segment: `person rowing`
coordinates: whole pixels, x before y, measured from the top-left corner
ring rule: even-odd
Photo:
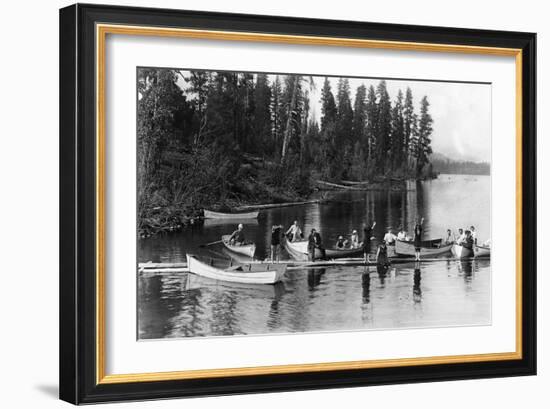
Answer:
[[[244,228],[243,224],[239,224],[237,230],[234,231],[231,235],[229,239],[229,243],[233,245],[237,245],[239,246],[245,244],[245,239]]]
[[[288,240],[292,242],[298,241],[299,240],[303,238],[303,234],[301,229],[298,224],[298,220],[295,220],[294,223],[290,227],[285,234]]]

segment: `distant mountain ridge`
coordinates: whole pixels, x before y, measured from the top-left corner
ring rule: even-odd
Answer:
[[[430,162],[433,168],[433,171],[437,173],[452,174],[481,175],[490,175],[490,163],[486,162],[478,162],[470,161],[454,160],[438,152],[433,152],[430,157]]]

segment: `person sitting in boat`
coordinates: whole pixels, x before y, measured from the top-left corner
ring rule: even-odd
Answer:
[[[337,240],[336,245],[335,247],[338,249],[343,249],[347,246],[348,242],[348,241],[344,239],[344,237],[340,235]]]
[[[353,230],[351,235],[350,238],[351,248],[360,248],[359,237],[357,230]]]
[[[409,239],[407,235],[407,233],[404,228],[401,228],[399,231],[397,236],[397,240],[406,241],[410,240]]]
[[[387,232],[384,237],[383,240],[387,243],[385,244],[391,246],[395,245],[395,241],[397,240],[397,236],[393,233],[393,229],[390,227],[388,227]]]
[[[385,240],[383,240],[379,245],[377,250],[376,257],[376,262],[378,266],[386,267],[390,264],[389,261],[387,251],[387,244]]]
[[[229,239],[229,243],[233,245],[241,245],[245,244],[245,239],[244,228],[243,224],[239,224],[237,230],[235,230],[232,234]]]
[[[463,247],[470,250],[473,250],[474,246],[474,239],[470,230],[466,230],[465,233],[465,237],[461,244],[462,246]]]
[[[474,244],[475,245],[477,245],[477,235],[474,225],[470,226],[470,230],[471,234]]]
[[[324,248],[322,245],[322,240],[320,234],[314,229],[312,229],[310,234],[308,238],[308,249],[309,257],[311,261],[315,261],[315,252],[317,248],[321,253],[321,258],[324,259],[326,258],[326,253]]]
[[[447,244],[451,244],[455,241],[453,236],[452,233],[451,229],[447,229],[446,234],[445,243]]]
[[[459,228],[458,231],[458,236],[455,241],[456,241],[456,244],[461,245],[465,238],[465,236],[464,232],[462,228]]]
[[[293,224],[290,227],[285,234],[288,240],[292,242],[297,241],[303,238],[303,234],[301,229],[298,224],[298,221],[295,220]]]
[[[423,229],[422,225],[423,225],[424,218],[421,218],[421,220],[416,222],[414,230],[414,238],[415,256],[415,260],[419,261],[420,259],[420,255],[422,244],[422,237]]]

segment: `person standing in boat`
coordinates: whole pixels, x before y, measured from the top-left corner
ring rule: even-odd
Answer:
[[[455,241],[453,236],[452,233],[451,229],[447,229],[446,233],[446,237],[445,242],[446,244],[450,244],[454,242]]]
[[[423,224],[424,218],[421,218],[420,222],[419,223],[417,219],[417,223],[415,224],[414,233],[414,238],[415,256],[415,260],[419,261],[420,259],[420,255],[422,243]]]
[[[472,235],[471,231],[467,230],[465,232],[465,237],[461,244],[462,246],[463,247],[470,250],[473,250],[474,246],[474,239]]]
[[[278,263],[279,261],[280,250],[281,236],[281,231],[283,227],[282,225],[273,225],[272,227],[271,238],[271,263],[272,261],[273,263],[275,259]]]
[[[477,245],[477,235],[474,225],[470,226],[470,230],[474,245]]]
[[[314,229],[312,229],[310,234],[308,238],[308,249],[309,257],[311,261],[315,261],[315,252],[317,248],[321,253],[321,258],[324,259],[326,258],[326,253],[324,248],[322,245],[322,240],[320,234]]]
[[[351,248],[355,249],[360,247],[359,240],[359,236],[357,230],[353,230],[351,236],[350,235]]]
[[[299,240],[303,238],[303,234],[301,229],[298,224],[298,221],[295,220],[293,224],[290,227],[285,234],[289,241],[294,242]]]
[[[363,242],[364,256],[364,260],[365,262],[369,262],[369,256],[371,245],[371,240],[373,237],[373,230],[376,224],[375,220],[371,225],[371,223],[367,224],[363,223]]]
[[[235,230],[232,234],[229,239],[229,243],[235,245],[241,245],[245,244],[245,239],[244,228],[243,224],[239,224],[237,230]]]
[[[376,255],[376,260],[377,266],[382,267],[386,267],[390,265],[387,252],[387,242],[383,241],[379,244]]]

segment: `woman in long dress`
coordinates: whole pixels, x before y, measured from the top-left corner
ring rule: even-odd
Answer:
[[[420,260],[420,255],[422,243],[422,235],[423,229],[422,225],[423,225],[424,218],[421,218],[420,222],[417,221],[414,228],[414,238],[415,256],[415,260],[418,261]]]

